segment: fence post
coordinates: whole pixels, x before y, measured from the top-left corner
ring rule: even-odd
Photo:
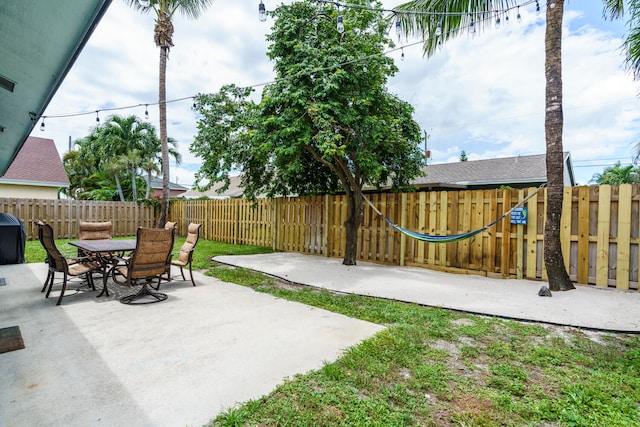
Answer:
[[[407,194],[402,192],[401,197],[401,210],[400,227],[406,229],[407,227]],[[404,233],[400,233],[400,240],[399,263],[400,267],[405,265],[406,248],[406,236]]]
[[[327,194],[325,194],[324,199],[324,218],[323,233],[324,253],[325,257],[329,257],[330,253],[329,242],[329,224],[330,224],[329,220],[330,206],[329,207],[330,201],[330,196]]]
[[[524,225],[520,223],[517,226],[517,238],[516,261],[516,279],[522,279],[523,277],[524,241]],[[518,190],[518,204],[524,199],[524,190]]]

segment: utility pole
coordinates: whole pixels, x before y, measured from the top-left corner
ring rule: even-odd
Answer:
[[[428,161],[431,157],[431,154],[429,150],[428,149],[428,139],[430,136],[425,129],[424,134],[424,146],[425,156],[427,159]]]

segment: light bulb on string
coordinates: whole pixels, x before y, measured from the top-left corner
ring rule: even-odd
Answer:
[[[540,13],[540,8],[538,0],[536,0],[536,15],[539,15]]]
[[[138,0],[139,5],[144,8],[149,7],[150,3],[150,0]]]
[[[43,116],[42,121],[40,127],[40,131],[45,131],[45,123],[44,118]]]
[[[549,7],[550,9],[554,9],[556,5],[555,2],[555,0],[549,0]]]
[[[343,33],[345,29],[342,16],[340,15],[338,15],[337,20],[337,25],[336,30],[337,28],[338,33],[342,34]]]
[[[259,6],[259,21],[261,22],[265,22],[267,18],[266,15],[266,8],[264,4],[261,0]]]
[[[402,47],[401,49],[401,61],[404,61],[405,57],[404,51]]]
[[[398,17],[396,19],[395,26],[396,32],[398,39],[399,41],[401,36],[402,30],[401,23]]]
[[[194,110],[198,108],[197,107],[196,101],[194,96],[193,98],[193,102],[192,107]]]
[[[148,104],[145,104],[145,119],[147,119],[148,121],[149,117],[148,108]]]
[[[436,27],[435,34],[438,38],[442,33],[442,25],[441,21],[439,22],[438,23]]]
[[[475,34],[476,32],[474,21],[472,16],[471,19],[469,26],[469,31],[471,34]]]
[[[495,24],[495,28],[498,29],[500,28],[501,21],[499,15],[496,19]]]
[[[520,13],[520,6],[518,6],[517,11],[517,22],[520,23],[522,22],[522,17]]]
[[[96,113],[96,121],[99,125],[100,121],[99,114],[99,110],[97,110]]]
[[[505,25],[508,24],[509,24],[509,17],[508,12],[505,16]]]

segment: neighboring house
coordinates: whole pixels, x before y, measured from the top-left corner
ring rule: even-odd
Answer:
[[[413,182],[419,191],[467,190],[482,189],[493,189],[503,187],[521,188],[538,187],[547,182],[546,171],[546,154],[522,156],[429,165],[424,168],[425,176],[418,177]],[[187,191],[180,197],[191,198],[205,197],[214,198],[227,198],[242,197],[244,191],[240,185],[241,177],[230,177],[231,181],[229,189],[221,194],[217,194],[217,189],[221,188],[224,183],[217,183],[204,193],[194,190]],[[564,152],[564,186],[576,186],[570,152]],[[365,192],[375,191],[374,187],[364,187]]]
[[[151,186],[152,190],[151,194],[151,198],[162,198],[162,193],[163,185],[162,178],[156,177],[151,179]],[[179,197],[189,189],[186,187],[175,183],[169,182],[169,197]]]
[[[521,156],[430,165],[424,168],[426,175],[415,179],[414,184],[421,190],[435,190],[492,189],[507,186],[515,188],[537,187],[547,182],[546,171],[546,154]],[[563,160],[564,166],[564,186],[576,186],[570,153],[565,151]]]
[[[207,197],[211,199],[219,199],[238,198],[243,196],[244,192],[242,187],[240,186],[241,182],[241,176],[231,176],[230,179],[230,184],[228,189],[222,193],[218,193],[218,189],[223,188],[224,182],[215,183],[209,190],[202,192],[195,190],[190,190],[180,195],[180,197],[189,198],[194,198]]]
[[[53,140],[29,136],[25,142],[4,175],[0,179],[0,197],[51,199],[57,199],[59,188],[69,188],[69,180],[58,151]]]

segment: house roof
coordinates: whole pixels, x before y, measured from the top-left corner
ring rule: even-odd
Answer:
[[[430,165],[424,169],[426,176],[416,178],[413,183],[418,187],[433,186],[441,186],[465,188],[469,186],[504,185],[516,186],[520,184],[541,184],[547,182],[546,169],[546,154],[499,158]],[[563,160],[568,173],[569,182],[565,185],[575,185],[570,157],[570,153],[565,152]]]
[[[245,193],[241,185],[241,176],[230,176],[230,185],[228,189],[222,193],[218,193],[217,190],[223,187],[224,182],[220,182],[213,184],[209,190],[202,192],[195,190],[188,191],[180,195],[180,197],[191,198],[205,197],[214,198],[235,198],[240,197]]]
[[[32,0],[26,1],[12,0],[1,0],[0,5],[0,86],[0,177],[4,174],[36,124],[100,20],[113,0]]]
[[[52,139],[33,137],[28,137],[4,175],[0,181],[24,181],[37,184],[48,184],[58,186],[69,186],[69,180],[58,152],[56,145]]]
[[[155,177],[151,179],[151,188],[156,189],[162,189],[163,185],[162,178],[158,177]],[[188,190],[188,188],[184,186],[177,184],[178,183],[169,182],[169,189],[172,190],[180,190],[184,191]]]
[[[539,185],[547,182],[546,169],[546,154],[535,155],[521,156],[429,165],[423,169],[426,175],[414,179],[412,183],[419,188],[461,189],[478,188],[495,188],[505,184],[515,188],[534,185]],[[244,194],[241,184],[241,176],[230,177],[230,186],[225,192],[221,193],[216,192],[223,186],[222,182],[214,184],[209,190],[202,192],[195,190],[187,191],[179,196],[188,198],[207,197],[211,198],[240,197]],[[570,153],[565,151],[563,158],[565,167],[565,185],[570,186],[575,185]],[[366,186],[363,190],[370,191],[375,188]]]

